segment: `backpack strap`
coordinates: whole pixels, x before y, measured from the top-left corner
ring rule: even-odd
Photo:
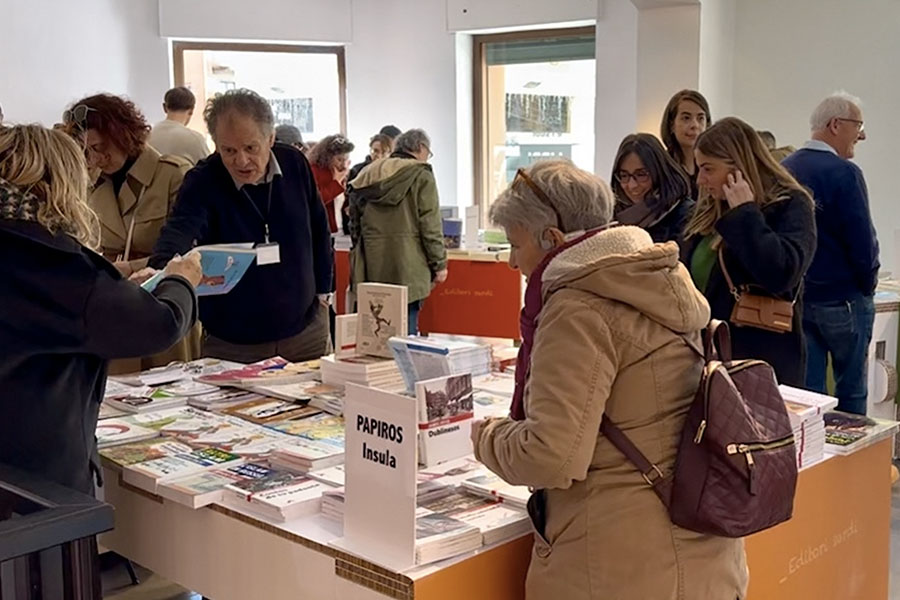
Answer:
[[[644,454],[640,451],[620,428],[613,423],[605,414],[601,422],[600,431],[638,470],[644,479],[668,509],[671,500],[672,484],[672,475],[665,476],[659,467],[648,460]]]
[[[707,326],[704,338],[704,350],[703,355],[706,361],[719,360],[726,363],[732,361],[732,349],[729,326],[726,322],[720,320],[712,319]]]

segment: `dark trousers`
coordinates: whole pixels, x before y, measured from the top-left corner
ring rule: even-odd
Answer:
[[[808,389],[826,394],[826,374],[827,356],[831,356],[835,382],[835,395],[839,398],[838,410],[865,415],[867,408],[867,386],[868,348],[872,337],[875,311],[873,297],[860,296],[854,300],[816,303],[804,302],[803,324],[807,347],[807,367],[806,384]]]
[[[329,310],[322,306],[315,319],[301,332],[291,337],[277,341],[258,344],[234,344],[207,334],[203,342],[202,352],[204,357],[210,357],[242,363],[252,363],[278,356],[292,362],[299,362],[318,359],[331,352],[332,346],[329,328]]]
[[[418,319],[420,311],[424,301],[420,300],[408,304],[408,335],[418,335]]]

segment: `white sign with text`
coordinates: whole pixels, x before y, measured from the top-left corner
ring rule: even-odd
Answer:
[[[407,569],[415,564],[415,531],[418,421],[416,399],[354,384],[347,384],[344,402],[345,432],[345,482],[344,538],[335,544],[385,567],[399,570]]]

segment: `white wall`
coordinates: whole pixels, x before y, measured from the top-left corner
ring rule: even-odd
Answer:
[[[159,0],[159,18],[161,34],[166,37],[189,38],[320,42],[347,42],[352,41],[351,0],[269,0],[250,2],[243,0]],[[382,4],[376,0],[357,0],[356,4]]]
[[[551,2],[530,0],[446,0],[447,24],[448,29],[455,32],[494,29],[502,29],[513,27],[546,26],[550,24],[584,21],[593,21],[598,15],[598,0],[555,0]],[[423,2],[436,0],[418,0]]]
[[[2,0],[2,20],[0,42],[0,101],[8,122],[39,122],[49,125],[59,121],[66,106],[83,96],[102,91],[128,95],[143,109],[151,121],[161,118],[162,95],[169,83],[168,53],[165,41],[158,35],[157,0]]]
[[[734,67],[737,0],[703,0],[700,18],[699,89],[709,101],[713,118],[734,114]]]
[[[857,146],[855,162],[863,169],[868,185],[873,216],[881,244],[882,265],[896,274],[900,268],[894,257],[894,230],[900,228],[897,180],[897,142],[900,138],[900,121],[897,117],[897,108],[900,104],[900,80],[897,76],[897,64],[900,59],[900,3],[895,0],[868,0],[851,4],[841,0],[740,0],[737,5],[734,83],[734,113],[758,128],[772,130],[780,144],[800,145],[809,137],[808,116],[820,99],[835,90],[842,88],[862,98],[868,139]]]
[[[385,124],[393,124],[401,129],[422,128],[432,137],[433,165],[442,205],[457,204],[457,155],[455,38],[447,29],[444,2],[433,0],[356,0],[353,4],[353,42],[347,46],[348,135],[360,149],[353,157],[363,158],[369,138]]]

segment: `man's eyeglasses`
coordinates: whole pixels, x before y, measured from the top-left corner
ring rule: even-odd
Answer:
[[[862,133],[864,130],[864,121],[855,119],[845,118],[841,118],[839,117],[835,119],[841,121],[850,122],[856,124],[859,132]]]
[[[63,113],[63,122],[67,124],[72,123],[82,130],[86,130],[86,122],[89,112],[98,110],[84,104],[79,104],[68,110]]]
[[[560,213],[548,196],[525,171],[523,168],[519,168],[513,181],[510,187],[515,187],[516,183],[521,179],[528,186],[536,197],[555,213],[557,222],[557,228],[562,232],[562,218]]]
[[[618,171],[615,175],[618,182],[623,186],[627,184],[630,179],[632,179],[638,184],[644,184],[649,182],[651,178],[650,172],[644,169],[640,169],[632,173],[624,170]]]
[[[430,148],[431,147],[426,146],[425,147],[428,151],[428,158],[429,160],[433,158],[434,156],[434,154]]]

